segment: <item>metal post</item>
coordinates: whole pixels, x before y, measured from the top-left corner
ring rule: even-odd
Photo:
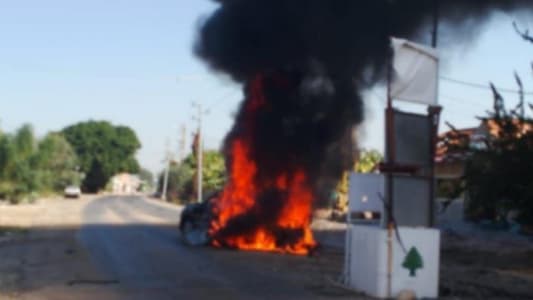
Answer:
[[[437,48],[438,40],[438,30],[439,26],[440,10],[440,0],[434,0],[434,13],[433,18],[434,16],[433,22],[432,41],[432,46],[433,48]]]
[[[166,148],[165,153],[166,151],[165,165],[166,163],[165,169],[163,186],[162,191],[161,199],[165,201],[167,200],[167,196],[168,180],[170,163],[169,146],[169,141],[167,138],[166,144]]]
[[[387,99],[386,118],[385,122],[386,132],[385,139],[386,137],[385,145],[386,149],[387,181],[387,193],[386,200],[392,213],[394,205],[393,196],[393,173],[395,161],[395,150],[394,127],[394,112],[392,102],[391,88],[393,67],[392,66],[392,57],[389,63],[387,73]],[[392,216],[388,214],[386,220],[387,227],[392,220]]]
[[[180,137],[179,141],[177,157],[178,164],[182,164],[181,163],[185,156],[186,139],[187,129],[185,125],[183,124],[182,124],[180,133]]]
[[[431,143],[430,148],[430,156],[431,160],[429,163],[429,172],[430,184],[429,189],[430,205],[429,226],[432,227],[435,225],[435,163],[436,147],[438,140],[438,130],[440,119],[440,114],[443,108],[439,106],[429,106],[428,109],[428,113],[430,120],[431,124],[430,129],[430,139]]]
[[[386,120],[386,142],[385,142],[387,157],[386,159],[387,169],[386,201],[389,207],[386,220],[385,220],[387,228],[387,297],[392,297],[392,275],[393,255],[392,232],[394,227],[393,223],[393,219],[391,215],[393,212],[393,172],[395,160],[394,133],[394,116],[393,111],[391,90],[392,78],[392,71],[393,57],[391,57],[388,64],[387,75],[387,97]]]
[[[197,173],[198,177],[197,180],[198,188],[197,186],[198,192],[198,202],[202,202],[202,182],[203,178],[202,174],[203,166],[203,151],[202,134],[201,129],[202,131],[202,116],[201,105],[198,106],[199,111],[198,122],[198,144],[197,151],[198,169]]]
[[[429,226],[433,227],[435,224],[435,161],[436,145],[438,137],[438,127],[440,119],[441,107],[434,107],[430,106],[428,109],[428,115],[432,123],[430,127],[431,132],[430,133],[431,142],[430,149],[430,155],[429,170],[430,184],[429,188],[430,206],[429,204],[430,209]],[[434,0],[434,18],[433,22],[432,43],[432,48],[437,48],[438,40],[439,17],[440,4],[440,0]],[[438,96],[438,87],[437,85],[437,98]]]
[[[387,226],[387,298],[391,298],[392,296],[392,281],[393,259],[393,237],[394,225],[391,221]]]

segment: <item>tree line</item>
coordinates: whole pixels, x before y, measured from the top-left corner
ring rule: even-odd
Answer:
[[[115,126],[105,121],[89,121],[78,123],[67,127],[60,131],[47,133],[43,138],[37,138],[31,125],[25,124],[11,134],[0,131],[0,198],[15,203],[34,200],[39,197],[51,194],[61,193],[67,185],[80,185],[85,192],[96,192],[104,188],[106,184],[113,175],[120,172],[136,173],[141,170],[135,156],[141,145],[135,133],[131,128],[124,126]]]
[[[463,193],[467,196],[466,213],[468,218],[472,220],[490,220],[505,223],[510,219],[526,225],[533,225],[533,117],[527,112],[533,110],[533,105],[526,102],[524,86],[520,77],[515,73],[515,78],[518,89],[518,104],[510,108],[506,104],[504,98],[495,86],[491,84],[494,102],[493,109],[480,118],[486,125],[488,134],[475,143],[466,135],[460,133],[452,127],[455,137],[448,145],[449,149],[459,150],[466,154],[465,170],[463,176],[447,189],[450,198],[454,198]],[[525,41],[533,43],[533,39],[527,31],[522,31],[514,24],[516,31]]]

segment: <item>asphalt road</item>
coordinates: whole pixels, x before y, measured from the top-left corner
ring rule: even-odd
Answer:
[[[88,204],[83,213],[83,225],[79,233],[79,238],[105,276],[99,279],[101,284],[110,284],[126,299],[326,299],[353,298],[353,296],[332,288],[326,284],[326,277],[338,273],[338,266],[328,261],[328,255],[313,258],[265,253],[245,252],[207,248],[195,248],[184,245],[180,242],[177,227],[181,208],[160,203],[140,197],[129,196],[127,197],[107,197],[95,200]]]

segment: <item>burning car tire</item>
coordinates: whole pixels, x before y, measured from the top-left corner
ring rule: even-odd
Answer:
[[[205,202],[189,204],[185,207],[181,215],[179,226],[181,238],[184,243],[191,246],[205,246],[209,244],[211,240],[208,233],[211,220],[211,214],[210,210],[211,208],[210,201],[203,201]]]

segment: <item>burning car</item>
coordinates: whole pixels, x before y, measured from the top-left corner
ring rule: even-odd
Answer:
[[[190,203],[182,211],[179,224],[179,229],[182,241],[187,245],[196,246],[207,246],[211,241],[209,234],[209,230],[213,215],[212,214],[213,202],[217,194],[211,195],[213,196],[208,197],[206,201],[199,203]]]
[[[280,153],[279,149],[273,149],[271,144],[258,147],[254,143],[257,136],[266,137],[264,131],[271,129],[264,127],[262,122],[257,122],[270,114],[269,105],[276,101],[267,102],[267,95],[271,92],[277,92],[277,99],[283,99],[293,90],[288,87],[298,83],[301,77],[279,76],[268,76],[258,75],[249,82],[246,89],[246,98],[237,119],[239,120],[225,141],[227,175],[226,184],[220,192],[213,195],[204,202],[187,206],[183,212],[180,227],[183,240],[189,245],[203,245],[253,251],[264,251],[302,255],[307,255],[317,246],[310,227],[315,196],[313,186],[314,176],[303,162],[292,154]]]

